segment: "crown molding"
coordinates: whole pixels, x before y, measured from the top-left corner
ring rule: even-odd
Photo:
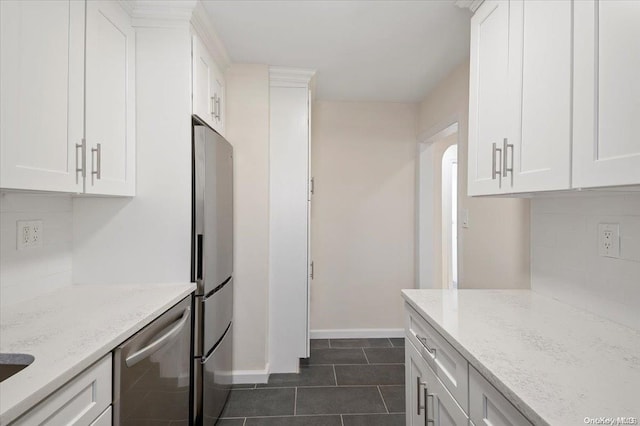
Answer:
[[[132,17],[132,23],[134,27],[166,27],[171,28],[188,26],[195,8],[197,4],[197,0],[119,0],[120,5]]]
[[[307,69],[284,67],[270,66],[269,71],[270,87],[309,87],[316,72],[315,70]]]
[[[484,0],[456,0],[454,4],[460,8],[466,8],[470,10],[474,13],[478,8]]]
[[[224,73],[231,64],[231,59],[220,37],[212,24],[211,19],[204,6],[200,1],[197,1],[191,16],[191,23],[194,29],[212,55],[215,62],[223,73]]]

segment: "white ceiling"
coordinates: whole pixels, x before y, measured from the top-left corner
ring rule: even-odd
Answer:
[[[278,1],[204,0],[205,7],[233,62],[254,63],[315,69],[317,73],[317,98],[323,100],[414,102],[422,100],[431,89],[458,64],[468,57],[470,10],[457,8],[452,0],[376,1],[319,0],[311,1]]]

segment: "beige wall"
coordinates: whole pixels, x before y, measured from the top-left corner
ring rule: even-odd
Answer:
[[[312,173],[315,178],[315,190],[312,209],[312,248],[315,277],[311,286],[311,330],[402,328],[402,303],[400,289],[414,287],[415,131],[417,104],[327,102],[315,102],[312,111]]]
[[[227,138],[234,148],[234,319],[233,370],[265,371],[267,361],[267,354],[269,255],[269,74],[267,65],[234,64],[226,73],[227,93]]]
[[[458,201],[459,210],[468,209],[469,215],[469,228],[460,228],[458,253],[459,269],[459,288],[530,288],[529,259],[529,201],[521,199],[481,198],[471,198],[466,196],[467,188],[467,161],[469,66],[467,62],[460,65],[431,92],[419,106],[418,127],[419,140],[425,140],[457,119],[459,124],[458,169],[459,194]]]

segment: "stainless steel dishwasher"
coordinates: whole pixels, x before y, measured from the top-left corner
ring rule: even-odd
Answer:
[[[191,418],[191,364],[192,320],[191,312],[192,296],[188,296],[114,350],[113,425],[144,425],[177,423],[188,424]]]

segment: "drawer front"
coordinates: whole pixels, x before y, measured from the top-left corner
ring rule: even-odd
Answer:
[[[475,368],[471,367],[469,371],[470,409],[470,418],[474,425],[479,426],[528,426],[532,425],[503,395],[480,374]]]
[[[83,426],[91,423],[94,419],[98,418],[111,403],[112,395],[112,355],[109,354],[80,374],[17,420],[14,425],[31,425],[35,424],[52,426],[59,425],[74,425]]]
[[[110,405],[99,417],[90,424],[90,426],[111,426],[112,424],[112,408]]]
[[[406,331],[407,337],[421,353],[440,380],[462,408],[468,413],[468,361],[455,349],[407,303],[406,307]]]

